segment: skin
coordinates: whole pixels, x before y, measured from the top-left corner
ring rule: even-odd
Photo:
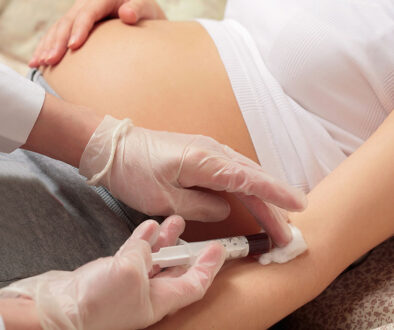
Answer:
[[[271,265],[264,267],[249,259],[235,261],[227,264],[217,278],[204,299],[163,320],[152,328],[165,329],[181,328],[186,329],[206,328],[213,329],[259,329],[267,327],[315,297],[355,259],[393,234],[394,228],[392,217],[394,206],[392,201],[394,173],[394,150],[391,145],[394,135],[394,118],[392,114],[373,136],[356,152],[309,194],[309,208],[302,214],[291,214],[291,219],[302,231],[309,247],[307,253],[284,265]],[[136,28],[126,27],[115,20],[101,25],[94,31],[84,47],[77,52],[68,54],[60,65],[45,72],[45,78],[64,99],[96,109],[99,116],[109,112],[119,118],[130,117],[136,125],[154,129],[209,135],[256,161],[255,152],[226,75],[215,48],[207,33],[196,23],[144,22]],[[213,225],[189,223],[187,238],[201,239],[254,232],[258,230],[252,218],[239,202],[230,199],[232,210],[230,218],[224,222]],[[233,301],[238,302],[236,309]]]
[[[78,166],[81,156],[91,136],[101,121],[102,117],[94,113],[91,109],[75,105],[64,101],[49,94],[45,96],[44,103],[38,118],[26,142],[21,148],[33,151],[70,164],[78,168]]]

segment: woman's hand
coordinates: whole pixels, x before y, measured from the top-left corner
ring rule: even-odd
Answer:
[[[29,64],[30,67],[36,67],[42,65],[55,65],[62,59],[68,48],[75,50],[82,46],[86,40],[95,23],[106,17],[119,17],[125,24],[134,24],[143,19],[166,19],[165,14],[155,0],[77,0],[68,13],[52,26],[48,32],[43,37],[37,47]]]
[[[204,250],[191,268],[181,266],[170,268],[160,272],[152,270],[151,250],[156,251],[162,247],[175,244],[185,225],[184,220],[178,216],[173,216],[166,219],[160,227],[155,221],[149,220],[137,227],[130,239],[121,247],[114,257],[102,258],[87,264],[72,272],[54,271],[16,282],[0,291],[0,297],[5,298],[21,297],[33,300],[43,329],[115,329],[137,329],[144,328],[160,320],[165,316],[202,298],[224,261],[225,253],[223,246],[217,243],[212,244]]]
[[[209,191],[193,188],[198,187],[233,193],[244,203],[260,224],[270,235],[277,245],[284,246],[291,240],[291,233],[286,222],[286,218],[278,207],[292,211],[303,210],[306,205],[306,197],[302,192],[274,179],[257,164],[226,146],[219,143],[211,138],[199,135],[193,135],[155,131],[132,126],[128,119],[121,121],[107,115],[93,134],[82,155],[79,166],[80,173],[90,179],[87,183],[104,185],[117,197],[130,206],[149,215],[162,215],[179,214],[188,220],[211,221],[219,221],[225,219],[231,211],[227,201]]]

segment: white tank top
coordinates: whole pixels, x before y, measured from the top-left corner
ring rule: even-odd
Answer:
[[[336,142],[344,154],[348,155],[354,151],[371,135],[394,108],[394,0],[388,0],[257,0],[229,0],[224,17],[236,20],[246,28],[254,39],[265,64],[284,90],[296,103],[315,117]],[[308,129],[308,124],[304,122],[304,128]]]

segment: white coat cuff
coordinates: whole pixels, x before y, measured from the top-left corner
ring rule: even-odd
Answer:
[[[4,323],[1,314],[0,317],[0,330],[7,330],[5,328],[5,324]]]
[[[44,102],[45,96],[45,90],[17,73],[11,69],[4,65],[0,64],[0,152],[8,153],[25,144],[28,137],[38,117]]]

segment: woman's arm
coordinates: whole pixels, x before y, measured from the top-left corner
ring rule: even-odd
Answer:
[[[394,149],[392,143],[394,139],[394,116],[392,113],[379,129],[366,143],[314,189],[309,195],[309,205],[307,210],[300,214],[292,214],[291,219],[302,231],[309,247],[307,252],[289,263],[281,265],[273,264],[264,267],[251,260],[236,261],[226,265],[213,284],[204,299],[166,319],[154,327],[158,329],[171,329],[175,328],[190,329],[200,328],[237,329],[241,328],[252,329],[260,329],[271,325],[315,297],[351,263],[370,249],[391,236],[394,231]]]

